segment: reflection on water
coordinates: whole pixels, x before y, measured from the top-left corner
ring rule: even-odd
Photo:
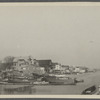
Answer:
[[[0,94],[19,94],[17,95],[24,94],[33,94],[37,91],[36,90],[33,86],[28,85],[30,86],[26,85],[27,86],[21,85],[0,85]]]
[[[33,85],[35,86],[31,85],[33,86],[29,85],[0,85],[0,94],[5,94],[3,95],[7,94],[10,95],[8,94],[12,95],[15,94],[16,95],[20,95],[29,94],[27,95],[31,94],[29,95],[33,94],[32,95],[36,94],[39,95],[40,94],[41,95],[45,94],[43,95],[51,95],[49,94],[53,95],[56,94],[54,95],[60,94],[64,95],[68,94],[72,95],[70,94],[78,95],[76,94],[81,94],[85,87],[83,87],[85,86],[81,84],[77,85],[79,84],[75,85]]]

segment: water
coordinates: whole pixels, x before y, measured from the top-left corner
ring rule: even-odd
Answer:
[[[36,91],[34,90],[36,89],[32,88],[34,86],[26,85],[0,85],[0,94],[11,94],[9,95],[14,94],[19,94],[17,95],[26,94],[31,94]]]
[[[82,79],[84,79],[84,82],[83,83],[79,83],[75,85],[33,85],[35,86],[28,85],[0,85],[0,94],[13,94],[11,95],[15,94],[22,95],[26,94],[30,95],[28,94],[33,95],[80,95],[83,91],[85,89],[89,87],[94,85],[98,86],[100,83],[100,77],[99,79],[100,75],[100,72],[95,72],[97,73],[90,73],[78,75],[70,75],[70,77],[76,77]]]
[[[33,95],[38,94],[49,94],[47,95],[52,94],[78,94],[81,92],[79,91],[76,92],[76,89],[79,90],[78,86],[74,86],[73,84],[73,86],[67,85],[45,85],[47,86],[43,85],[33,86],[34,87],[26,86],[27,87],[23,86],[18,88],[12,88],[12,84],[11,87],[7,88],[5,87],[7,86],[4,85],[0,86],[1,90],[0,89],[0,94],[19,94],[17,95],[26,94],[35,94]],[[73,93],[72,91],[73,89]]]

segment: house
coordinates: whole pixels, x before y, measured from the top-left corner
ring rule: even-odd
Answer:
[[[33,76],[33,73],[38,74],[38,75],[42,75],[45,74],[45,69],[43,67],[37,67],[33,65],[28,65],[28,66],[19,66],[19,67],[15,67],[16,68],[13,72],[15,72],[16,71],[18,73],[18,72],[22,74],[20,75],[19,76],[26,76],[27,77]],[[14,74],[16,74],[14,73]],[[17,76],[18,76],[18,75]]]
[[[62,70],[62,68],[61,64],[56,64],[54,70]]]
[[[74,72],[75,73],[79,73],[80,71],[80,67],[75,67]]]
[[[88,70],[88,68],[83,66],[84,67],[80,67],[80,73],[86,73]]]
[[[69,65],[62,65],[63,70],[69,70]]]
[[[50,72],[49,71],[52,67],[52,60],[35,60],[37,61],[39,66],[42,67],[44,67],[46,71],[46,72]]]
[[[14,66],[18,66],[29,65],[34,65],[38,66],[38,64],[35,58],[34,60],[33,58],[29,56],[27,57],[18,57],[14,58],[13,63]]]
[[[25,68],[27,69],[23,71],[23,74],[27,76],[33,74],[34,73],[40,75],[45,74],[45,69],[42,67],[38,67],[31,65]]]
[[[83,73],[87,72],[88,68],[83,66],[77,66],[76,68],[75,66],[74,73]]]
[[[53,71],[52,72],[56,74],[61,74],[65,73],[65,70],[64,66],[63,68],[61,64],[57,63],[53,63],[53,70],[52,68]]]
[[[68,65],[62,65],[62,67],[63,73],[68,74],[70,74],[71,73],[69,69],[70,66]]]
[[[45,69],[42,67],[40,67],[36,59],[34,59],[30,57],[18,57],[13,60],[14,65],[13,63],[14,72],[15,71],[21,72],[24,76],[30,76],[34,73],[39,74],[40,75],[45,73]]]
[[[30,57],[16,57],[13,61],[13,66],[14,70],[25,72],[32,73],[34,71],[38,69],[43,71],[43,68],[39,67],[37,60],[32,58],[33,57],[28,56]],[[36,68],[37,66],[37,69]]]

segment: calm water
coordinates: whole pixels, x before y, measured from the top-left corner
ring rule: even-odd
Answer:
[[[35,95],[39,94],[43,95],[41,94],[46,95],[47,93],[47,95],[51,94],[49,95],[53,94],[51,95],[59,94],[64,95],[68,94],[72,95],[70,94],[74,95],[73,94],[77,95],[82,93],[83,90],[93,85],[94,85],[98,86],[100,83],[100,72],[95,72],[97,73],[90,73],[78,75],[70,75],[70,77],[76,77],[82,79],[84,79],[84,82],[83,83],[79,83],[76,85],[40,85],[30,86],[26,85],[26,87],[24,84],[24,89],[23,87],[22,89],[23,85],[0,85],[0,94],[19,94],[17,95],[26,94]]]
[[[4,84],[1,88],[0,94],[19,94],[17,95],[24,94],[35,94],[33,95],[38,94],[49,94],[47,95],[52,94],[78,94],[82,92],[83,91],[81,91],[79,86],[69,85],[47,85],[45,86],[46,85],[42,86],[44,85],[40,86],[27,87],[23,88],[22,87],[18,88],[13,88],[15,89],[11,88],[12,86],[12,85],[8,87],[10,88],[6,88],[6,87]]]

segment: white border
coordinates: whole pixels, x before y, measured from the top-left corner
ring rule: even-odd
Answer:
[[[25,6],[23,7],[36,6],[46,6],[44,7],[49,6],[100,6],[100,2],[40,2],[42,3],[38,2],[33,3],[31,2],[32,3],[28,2],[23,3],[21,2],[19,3],[0,3],[0,7],[20,7]],[[0,95],[0,98],[74,98],[72,99],[77,98],[92,99],[90,98],[95,99],[100,99],[100,96],[98,95]]]
[[[33,2],[35,3],[31,2],[32,3],[28,2],[22,3],[21,1],[20,3],[18,2],[16,3],[0,3],[0,7],[3,6],[10,7],[8,6],[13,7],[20,7],[25,6],[23,7],[28,6],[26,7],[33,6],[100,6],[100,2],[40,2],[42,3],[38,2]]]
[[[78,100],[78,98],[91,99],[100,99],[100,96],[98,95],[0,95],[0,98],[71,98],[72,99],[77,98]]]

